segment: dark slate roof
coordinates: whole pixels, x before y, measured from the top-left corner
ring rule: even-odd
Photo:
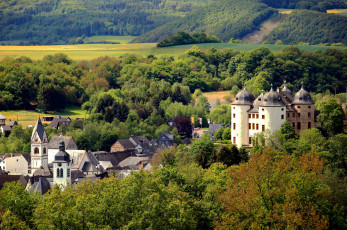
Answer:
[[[132,149],[136,147],[129,139],[119,139],[118,141],[124,148],[125,149]]]
[[[73,182],[78,178],[83,178],[85,177],[84,173],[80,170],[71,170],[71,181]]]
[[[99,162],[92,152],[91,151],[87,151],[86,153],[87,157],[92,164],[94,165],[98,165],[99,163]]]
[[[67,127],[70,125],[71,121],[72,120],[68,117],[56,116],[51,122],[49,125],[50,127],[57,128],[62,125],[65,125]]]
[[[11,182],[18,181],[25,187],[27,183],[27,182],[24,177],[23,175],[0,175],[0,190],[2,189],[3,185],[7,182]]]
[[[222,124],[211,124],[210,123],[208,132],[213,136],[214,136],[214,135],[220,128],[224,128],[224,125]]]
[[[141,144],[144,143],[149,143],[149,140],[144,136],[133,136],[128,139],[135,145]]]
[[[295,95],[294,100],[292,104],[307,104],[309,105],[314,104],[314,103],[310,95],[303,87],[302,85],[302,87]]]
[[[114,168],[116,168],[119,164],[122,161],[127,158],[131,156],[136,156],[136,153],[135,155],[134,150],[125,150],[127,151],[115,152],[110,152],[112,153],[104,152],[94,152],[95,156],[98,161],[110,161]]]
[[[244,89],[235,96],[235,100],[231,103],[234,105],[252,105],[253,102],[255,98],[253,94],[248,91],[247,92],[246,86]]]
[[[55,159],[54,162],[70,162],[70,156],[65,150],[65,145],[64,141],[61,141],[59,147],[59,152],[55,155]]]
[[[83,172],[97,172],[99,171],[95,165],[90,162],[85,162],[82,169]]]
[[[38,182],[34,182],[29,190],[30,191],[32,191],[36,193],[38,192],[40,195],[44,195],[46,193],[51,189],[51,185],[47,178],[43,177],[40,176]]]
[[[129,157],[123,160],[123,161],[119,163],[119,166],[123,168],[126,167],[133,167],[135,166],[142,161],[143,162],[148,162],[148,157]]]
[[[64,141],[66,148],[64,149],[72,149],[77,150],[77,148],[69,148],[71,142],[75,143],[75,141],[72,136],[53,136],[50,140],[48,144],[48,148],[51,149],[59,149],[59,145],[61,141]]]
[[[167,138],[171,140],[174,140],[174,134],[169,133],[166,131],[164,131],[162,135],[166,135]]]
[[[260,105],[259,106],[269,107],[273,107],[284,106],[284,102],[282,100],[281,95],[277,92],[273,90],[272,85],[271,88],[269,92],[264,95],[264,98],[262,102],[258,104]]]
[[[37,132],[39,137],[42,142],[43,140],[43,139],[45,132],[44,126],[43,126],[41,121],[40,118],[39,118],[36,123],[34,128],[33,131],[31,139],[33,138],[33,136],[37,130]]]
[[[32,175],[35,176],[44,176],[44,177],[48,176],[52,176],[50,171],[48,167],[49,166],[43,167],[41,166],[39,169],[35,170],[34,174]]]

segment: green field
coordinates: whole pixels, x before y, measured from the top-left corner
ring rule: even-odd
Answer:
[[[87,43],[90,42],[105,42],[103,41],[110,42],[116,42],[122,44],[126,44],[133,40],[134,39],[138,37],[136,36],[91,36],[93,37],[88,37],[83,40]]]
[[[67,116],[74,119],[77,118],[83,118],[88,117],[88,114],[83,110],[80,107],[74,106],[70,107],[68,107],[61,111],[52,113],[40,113],[36,111],[18,110],[14,110],[0,111],[0,113],[6,117],[7,118],[6,122],[7,124],[9,120],[15,120],[24,127],[26,127],[29,125],[35,125],[36,121],[40,117],[49,116],[55,116],[59,115],[63,116]],[[45,123],[51,123],[49,122],[42,122]]]
[[[130,44],[94,44],[72,45],[39,46],[0,46],[0,60],[7,57],[17,58],[21,56],[27,56],[35,60],[40,60],[46,55],[58,53],[64,53],[74,60],[78,61],[83,60],[91,60],[101,56],[111,56],[118,57],[128,53],[138,54],[144,56],[151,54],[158,56],[172,56],[177,57],[185,53],[185,51],[193,46],[193,44],[161,48],[156,48],[156,43],[132,43]],[[248,51],[258,47],[264,46],[275,52],[281,51],[280,50],[287,45],[259,44],[234,43],[208,43],[204,44],[197,44],[200,48],[205,49],[209,47],[214,47],[218,49],[222,49],[229,48]],[[311,46],[310,46],[297,46],[303,50],[310,51],[325,50],[329,48],[333,48],[344,49],[344,47]]]

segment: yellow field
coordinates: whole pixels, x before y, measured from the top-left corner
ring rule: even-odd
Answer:
[[[72,45],[59,45],[37,46],[0,46],[0,60],[8,56],[8,57],[17,58],[21,56],[27,56],[35,60],[41,59],[46,55],[58,53],[62,52],[68,55],[71,59],[79,61],[80,60],[91,60],[100,56],[113,56],[118,57],[127,53],[137,53],[142,55],[146,55],[151,54],[156,47],[156,43],[136,43],[132,44],[94,44]]]
[[[225,97],[223,96],[230,95],[230,91],[214,91],[216,92],[211,92],[203,93],[203,96],[207,97],[209,101],[216,101],[218,98],[220,101],[221,102],[228,102],[222,98]]]
[[[287,11],[282,11],[279,13],[284,14],[288,15],[292,13],[292,10],[285,10]]]
[[[327,10],[327,13],[333,13],[337,14],[346,13],[347,11],[347,9],[330,9],[332,10]]]

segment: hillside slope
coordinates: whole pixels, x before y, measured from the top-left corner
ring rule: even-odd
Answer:
[[[159,27],[147,33],[136,39],[137,42],[156,42],[173,35],[180,31],[191,32],[197,33],[198,32],[204,32],[208,34],[214,35],[225,42],[229,41],[230,38],[240,38],[254,30],[266,19],[272,15],[277,11],[255,0],[222,0],[215,3],[212,3],[198,10],[196,10],[182,18]]]
[[[97,0],[34,0],[30,1],[24,0],[4,0],[0,2],[0,42],[7,44],[20,44],[24,45],[37,44],[64,44],[69,43],[69,39],[82,36],[105,35],[140,35],[157,27],[168,22],[178,19],[195,9],[197,9],[217,0]]]
[[[336,43],[341,42],[347,44],[347,17],[332,14],[328,14],[315,11],[303,10],[296,10],[282,21],[283,22],[277,27],[267,36],[265,38],[268,42],[273,43],[278,40],[282,40],[286,44],[297,44],[300,42],[304,42],[312,44],[327,43]]]

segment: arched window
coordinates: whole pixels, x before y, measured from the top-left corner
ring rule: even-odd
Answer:
[[[39,148],[36,147],[34,150],[34,154],[39,154]]]
[[[60,177],[64,177],[63,173],[63,169],[61,167],[60,172]]]
[[[57,177],[60,177],[60,170],[61,169],[57,168]]]
[[[43,150],[43,154],[46,154],[46,147],[44,147]]]

